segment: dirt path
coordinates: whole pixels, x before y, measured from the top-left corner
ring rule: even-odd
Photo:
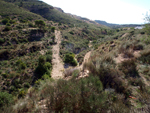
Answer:
[[[64,69],[62,60],[59,55],[60,48],[59,48],[61,41],[61,35],[60,31],[55,30],[55,36],[57,44],[53,46],[52,53],[53,51],[52,59],[52,63],[53,67],[52,72],[52,78],[56,79],[63,78],[63,71]]]
[[[79,67],[82,71],[83,67],[84,63],[88,61],[90,57],[91,53],[91,51],[90,51],[87,53],[86,54],[84,57],[84,61],[82,63]]]

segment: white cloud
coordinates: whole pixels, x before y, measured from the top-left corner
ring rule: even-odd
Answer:
[[[145,14],[147,10],[140,7],[123,2],[120,0],[77,0],[73,1],[69,0],[42,0],[53,6],[59,7],[61,8],[67,13],[75,14],[79,16],[86,17],[93,20],[103,20],[111,23],[124,24],[139,24],[144,23],[143,17],[144,18],[142,14]]]

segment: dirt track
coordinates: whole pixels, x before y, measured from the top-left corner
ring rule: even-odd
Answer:
[[[79,68],[82,70],[83,68],[84,63],[88,61],[90,57],[91,53],[91,51],[89,51],[89,52],[85,54],[83,64],[82,62],[82,66],[81,64]]]
[[[62,60],[59,55],[60,47],[61,39],[61,35],[60,31],[55,30],[55,37],[57,44],[53,46],[52,53],[53,51],[52,60],[53,67],[52,72],[52,78],[56,79],[63,78],[63,71],[64,69]]]

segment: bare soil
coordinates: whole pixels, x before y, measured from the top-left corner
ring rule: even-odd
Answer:
[[[55,36],[57,44],[53,46],[52,53],[53,51],[52,59],[52,63],[53,67],[52,72],[52,78],[56,79],[63,78],[63,73],[64,67],[63,66],[63,62],[59,55],[60,48],[61,38],[62,37],[60,31],[55,30]]]

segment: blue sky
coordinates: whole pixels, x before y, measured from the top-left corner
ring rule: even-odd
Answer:
[[[55,7],[59,7],[64,10],[64,12],[73,14],[91,19],[92,20],[102,20],[106,21],[110,23],[125,24],[143,24],[144,22],[144,16],[150,9],[150,0],[41,0]]]

